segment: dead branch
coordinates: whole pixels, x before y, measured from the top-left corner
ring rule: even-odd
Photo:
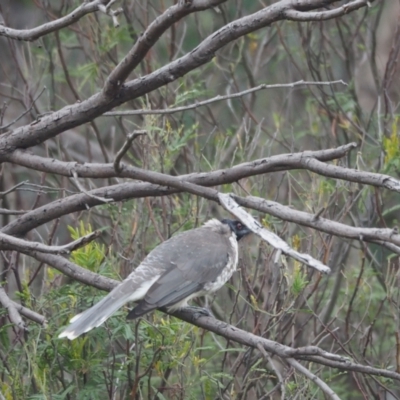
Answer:
[[[8,314],[11,322],[18,327],[24,330],[26,329],[26,327],[16,306],[15,303],[10,300],[7,294],[2,286],[0,286],[0,302],[5,309],[7,309]]]
[[[103,116],[118,116],[141,115],[166,115],[195,109],[199,107],[211,104],[215,102],[224,101],[245,96],[261,90],[281,88],[293,88],[299,86],[329,86],[337,84],[348,85],[342,80],[330,81],[316,82],[300,80],[296,82],[285,84],[262,84],[256,87],[232,94],[226,95],[219,95],[213,98],[195,103],[187,106],[177,107],[158,110],[154,109],[130,110],[112,111],[104,113]]]
[[[250,229],[273,247],[283,253],[297,260],[302,263],[319,271],[327,274],[331,272],[330,268],[325,265],[308,254],[302,254],[291,248],[287,243],[272,232],[262,227],[259,222],[255,220],[252,216],[242,209],[235,201],[231,195],[222,193],[218,193],[218,197],[221,205],[245,224]]]
[[[2,233],[0,233],[0,249],[5,250],[14,250],[22,252],[27,250],[40,252],[52,254],[69,254],[73,251],[79,248],[84,246],[99,237],[101,233],[100,231],[95,231],[76,240],[68,244],[60,246],[49,246],[41,243],[28,241],[18,238]]]

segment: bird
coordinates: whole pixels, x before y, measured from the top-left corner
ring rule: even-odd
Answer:
[[[200,227],[185,231],[175,235],[160,244],[151,251],[134,271],[105,297],[92,307],[72,318],[69,326],[60,333],[58,337],[72,340],[102,324],[113,314],[128,302],[139,302],[128,314],[126,320],[133,320],[155,309],[166,308],[169,312],[189,307],[188,302],[193,298],[217,291],[228,281],[236,269],[238,262],[238,241],[252,232],[241,221],[228,219],[210,219]]]

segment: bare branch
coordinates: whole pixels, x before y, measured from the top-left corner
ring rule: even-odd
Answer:
[[[400,192],[400,181],[388,175],[363,171],[322,163],[317,160],[309,159],[303,159],[302,161],[304,168],[324,176],[335,178],[358,183],[371,185],[377,187],[381,187],[398,192]]]
[[[20,30],[2,26],[0,24],[0,36],[5,36],[11,39],[23,40],[28,41],[33,41],[47,34],[55,31],[74,23],[87,14],[97,11],[101,2],[100,0],[96,0],[88,2],[84,2],[72,12],[63,17],[37,27],[36,28]]]
[[[305,151],[297,153],[282,154],[256,160],[236,165],[230,168],[203,173],[196,173],[185,175],[181,175],[179,179],[184,179],[194,183],[206,186],[213,186],[228,183],[232,183],[241,179],[248,177],[266,173],[294,169],[302,169],[308,167],[307,158],[314,158],[320,161],[329,161],[343,157],[351,150],[358,146],[354,143],[351,143],[332,149],[312,151]],[[41,157],[24,150],[16,150],[5,157],[7,161],[36,170],[70,177],[75,170],[81,178],[106,178],[119,177],[135,179],[141,179],[138,173],[142,173],[145,170],[121,164],[121,172],[117,174],[113,163],[103,164],[90,163],[80,164],[76,162],[64,162],[50,158]],[[377,185],[389,177],[385,175],[379,175],[381,179],[374,179],[373,182]],[[354,172],[354,171],[342,167],[342,177],[347,176],[349,171]],[[319,168],[322,175],[327,171],[326,164],[322,164],[325,168]]]
[[[306,368],[303,366],[297,361],[292,358],[287,358],[286,361],[295,369],[304,375],[309,379],[315,383],[328,397],[334,400],[340,400],[340,399],[336,394],[328,385]]]
[[[93,190],[89,192],[91,196],[74,195],[67,198],[61,199],[32,211],[20,217],[3,228],[2,232],[13,235],[22,234],[35,227],[66,214],[84,209],[82,205],[92,207],[103,203],[101,199],[105,198],[110,201],[119,201],[133,198],[165,195],[175,193],[183,190],[218,202],[218,194],[216,190],[203,188],[198,185],[209,186],[232,182],[242,178],[262,171],[282,169],[282,164],[299,165],[306,167],[314,164],[311,159],[305,156],[311,153],[305,152],[297,154],[278,156],[243,164],[224,171],[217,171],[210,173],[194,174],[176,177],[132,167],[123,166],[123,172],[128,170],[132,172],[132,178],[145,180],[164,187],[156,186],[145,183],[126,183]],[[357,228],[331,221],[305,213],[296,211],[281,205],[252,197],[242,198],[235,196],[235,200],[241,205],[277,216],[282,219],[308,226],[331,234],[383,244],[388,243],[400,245],[400,236],[394,231],[389,229]],[[317,168],[312,169],[325,173],[333,167],[337,173],[338,169],[343,177],[347,174],[363,179],[372,175],[371,184],[386,184],[388,176],[377,174],[371,174],[339,167],[318,163]],[[76,163],[61,163],[63,169],[68,165],[75,168]],[[50,160],[51,164],[57,165],[57,163]],[[85,169],[86,164],[79,167]],[[339,149],[344,152],[345,147]],[[170,186],[175,189],[168,188],[164,186]],[[113,168],[111,163],[108,168]],[[42,209],[46,209],[45,214]]]
[[[347,83],[342,80],[331,81],[313,82],[301,80],[296,82],[285,84],[262,84],[256,87],[232,94],[222,96],[222,94],[210,99],[202,101],[186,106],[155,110],[146,109],[138,110],[133,110],[113,111],[104,113],[103,116],[117,116],[140,115],[171,114],[198,108],[215,102],[228,100],[245,96],[261,90],[281,88],[293,88],[299,86],[330,86],[336,84],[341,84],[347,86]]]
[[[32,110],[34,106],[36,101],[37,101],[47,88],[45,87],[43,87],[43,88],[39,94],[34,98],[29,108],[28,108],[16,118],[6,125],[2,126],[0,126],[0,131],[2,131],[8,128],[14,124],[27,114]],[[0,25],[0,29],[1,31],[1,27]]]
[[[88,196],[100,201],[104,203],[108,203],[113,201],[112,199],[106,198],[99,196],[94,195],[86,190],[81,184],[80,185],[79,178],[77,173],[73,168],[71,171],[73,178],[73,179],[76,185],[80,191]],[[86,207],[89,208],[89,206]]]
[[[121,8],[119,8],[115,10],[111,10],[111,5],[115,3],[118,0],[112,0],[106,5],[100,4],[99,7],[99,11],[100,11],[107,15],[111,17],[113,21],[114,28],[118,28],[119,26],[119,24],[117,16],[122,13],[123,13],[123,9]]]
[[[21,215],[26,213],[28,211],[20,210],[12,210],[1,208],[0,209],[0,215]]]
[[[281,399],[284,400],[286,396],[286,391],[284,381],[282,375],[277,367],[276,367],[274,362],[272,358],[266,351],[261,343],[258,343],[257,346],[258,349],[264,358],[270,365],[272,369],[275,373],[278,379],[279,384],[275,388],[280,387],[281,391]]]
[[[46,326],[47,321],[46,321],[45,317],[22,305],[18,303],[11,300],[10,300],[14,307],[20,314],[29,319],[41,325]]]
[[[10,320],[13,324],[20,328],[24,330],[26,329],[26,327],[14,303],[9,298],[3,287],[0,284],[0,302],[5,309],[7,309]]]
[[[203,10],[214,7],[226,1],[227,0],[192,0],[188,6],[181,2],[168,8],[165,12],[154,20],[140,37],[132,48],[127,54],[119,63],[111,73],[107,79],[103,89],[104,95],[109,99],[118,92],[129,75],[139,64],[153,45],[154,45],[163,33],[175,23],[185,16],[194,12]]]
[[[239,219],[251,230],[273,247],[279,250],[283,253],[323,273],[329,274],[331,272],[330,268],[312,257],[308,254],[300,253],[293,249],[283,240],[273,233],[264,228],[249,214],[239,206],[230,194],[221,193],[217,194],[221,204],[231,213]]]
[[[120,282],[100,275],[79,266],[73,263],[61,256],[47,253],[44,253],[27,249],[23,249],[21,252],[49,265],[65,275],[82,283],[108,292],[120,283]]]
[[[0,198],[2,198],[6,196],[8,194],[14,191],[18,188],[29,182],[27,181],[22,181],[24,182],[20,182],[9,189],[3,192],[0,192]]]
[[[386,376],[396,380],[400,380],[400,374],[393,371],[364,366],[350,361],[346,358],[332,353],[327,352],[315,346],[310,346],[298,348],[292,348],[271,340],[257,336],[221,321],[219,321],[212,317],[202,317],[195,319],[193,317],[193,311],[183,309],[172,314],[176,317],[197,326],[213,332],[229,340],[258,349],[260,342],[266,351],[284,358],[295,358],[318,362],[320,364],[343,370],[367,373],[373,375]]]
[[[294,9],[290,9],[286,10],[285,15],[287,19],[295,21],[320,21],[327,20],[339,17],[345,15],[350,12],[358,9],[365,6],[369,6],[372,1],[368,0],[356,0],[339,7],[332,10],[315,12],[300,12]]]
[[[244,198],[237,196],[231,195],[240,205],[260,211],[279,218],[283,220],[292,222],[318,230],[326,233],[357,240],[362,240],[375,243],[384,244],[380,242],[392,243],[400,247],[400,236],[396,229],[382,228],[371,228],[355,227],[320,217],[316,219],[314,214],[310,214],[305,212],[296,210],[273,201],[263,199],[253,196],[248,196]],[[400,248],[391,247],[397,254]]]
[[[134,140],[138,137],[142,135],[144,135],[148,132],[145,130],[138,130],[128,135],[127,139],[124,144],[122,148],[119,150],[117,154],[113,165],[116,172],[119,173],[123,170],[122,169],[120,165],[120,162],[122,158],[128,150]]]
[[[95,239],[100,236],[101,232],[99,231],[95,231],[76,240],[66,245],[60,246],[50,246],[40,243],[27,241],[22,239],[18,238],[2,233],[0,233],[0,248],[8,250],[14,250],[22,252],[29,250],[53,254],[68,254],[72,251],[84,246]]]

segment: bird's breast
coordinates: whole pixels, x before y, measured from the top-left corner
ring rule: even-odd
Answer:
[[[216,291],[222,287],[231,277],[235,271],[237,267],[238,261],[238,244],[235,236],[231,235],[229,239],[231,246],[228,253],[228,261],[226,265],[217,278],[213,282],[209,282],[204,285],[204,292],[212,292]]]
[[[236,269],[236,265],[230,257],[226,266],[221,272],[217,278],[212,282],[208,282],[208,283],[204,285],[204,290],[207,292],[213,292],[218,290],[219,289],[229,280]]]

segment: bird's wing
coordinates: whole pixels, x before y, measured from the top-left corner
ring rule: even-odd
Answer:
[[[230,261],[232,257],[232,246],[227,237],[208,230],[195,230],[180,237],[180,240],[170,242],[168,248],[169,253],[167,270],[155,281],[139,304],[128,314],[128,319],[134,319],[154,309],[173,305],[201,291],[206,283],[210,283],[215,281]]]

